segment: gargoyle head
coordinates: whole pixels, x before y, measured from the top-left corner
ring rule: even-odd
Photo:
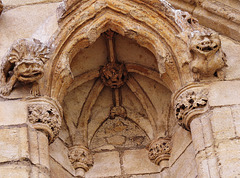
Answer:
[[[209,32],[203,31],[204,32],[195,31],[191,33],[190,42],[190,50],[196,53],[198,53],[202,54],[206,56],[208,56],[217,52],[221,46],[221,42],[218,34],[213,32]]]
[[[36,81],[43,77],[44,66],[45,62],[49,59],[48,55],[49,53],[49,49],[38,40],[35,39],[31,40],[24,39],[20,39],[11,47],[6,58],[11,64],[13,67],[13,72],[19,81],[26,83],[28,83]]]

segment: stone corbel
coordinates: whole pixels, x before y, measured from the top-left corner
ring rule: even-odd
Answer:
[[[173,99],[175,114],[176,117],[180,126],[189,131],[190,131],[190,124],[194,118],[194,116],[198,115],[207,111],[208,109],[208,91],[206,88],[202,87],[185,87],[185,88],[181,90],[177,93]]]
[[[148,156],[151,161],[157,165],[161,166],[161,169],[168,167],[168,160],[169,160],[172,148],[172,146],[170,138],[159,138],[156,140],[152,141],[148,148]]]
[[[56,102],[52,100],[44,98],[38,98],[40,99],[35,99],[30,101],[28,105],[28,120],[31,126],[37,130],[42,131],[45,133],[49,140],[49,143],[51,143],[56,139],[59,134],[60,129],[61,125],[62,111],[61,106]]]
[[[93,165],[93,159],[92,155],[90,151],[87,147],[79,145],[77,145],[69,148],[69,152],[68,156],[70,161],[72,165],[76,171],[76,176],[84,176],[85,172],[87,172]]]

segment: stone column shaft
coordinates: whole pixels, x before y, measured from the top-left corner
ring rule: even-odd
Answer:
[[[56,137],[57,132],[55,126],[53,130],[54,123],[49,121],[54,121],[54,119],[49,119],[50,116],[54,116],[54,106],[49,103],[38,99],[37,102],[17,100],[0,102],[0,147],[0,177],[14,178],[17,177],[50,178],[49,151],[49,145]],[[53,106],[53,108],[48,108],[47,113],[41,109],[46,107],[40,107],[40,109],[42,112],[34,112],[30,109],[30,106],[34,106],[36,105]],[[49,131],[55,132],[52,134],[47,132]],[[43,127],[39,127],[42,123]],[[32,118],[37,117],[34,119]]]
[[[191,132],[192,136],[193,145],[195,150],[195,159],[197,164],[198,174],[199,178],[204,178],[219,177],[219,172],[217,162],[217,157],[215,153],[214,145],[214,141],[211,123],[209,119],[208,106],[208,92],[206,88],[200,87],[193,87],[191,88],[182,89],[177,96],[177,98],[174,103],[175,103],[175,113],[180,125],[185,129]]]
[[[220,177],[219,172],[216,153],[215,152],[214,145],[214,141],[211,123],[209,119],[209,114],[206,114],[201,116],[194,119],[193,120],[190,125],[192,138],[195,151],[195,158],[198,168],[198,176],[203,178]]]

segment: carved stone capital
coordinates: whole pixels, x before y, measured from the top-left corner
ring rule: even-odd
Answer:
[[[169,160],[172,147],[171,142],[169,138],[160,138],[158,139],[153,141],[149,146],[148,151],[149,151],[148,156],[151,161],[157,165],[160,165],[161,161],[165,160]]]
[[[47,100],[38,99],[34,100],[28,104],[28,121],[32,124],[33,128],[38,129],[36,130],[44,131],[47,135],[49,139],[49,143],[53,142],[55,140],[59,133],[61,125],[61,119],[62,115],[61,108],[57,105],[52,102],[50,102]]]
[[[180,126],[187,130],[190,130],[190,124],[193,119],[193,116],[206,112],[208,108],[208,90],[205,88],[189,88],[189,89],[181,91],[178,95],[174,102],[174,106],[176,118],[177,118]]]
[[[84,146],[76,145],[78,146],[74,146],[70,148],[69,149],[69,153],[68,155],[69,159],[75,170],[82,169],[86,172],[93,166],[93,158],[91,153],[89,149]]]

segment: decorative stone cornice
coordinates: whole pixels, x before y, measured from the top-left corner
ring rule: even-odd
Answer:
[[[240,14],[239,7],[237,4],[238,2],[233,3],[234,1],[235,0],[230,1],[214,0],[168,0],[168,2],[172,4],[176,9],[179,9],[193,13],[194,16],[197,17],[201,25],[205,25],[204,26],[215,30],[222,34],[231,38],[235,40],[240,41],[240,33],[239,29],[240,23]]]
[[[86,173],[93,165],[93,158],[91,153],[89,149],[84,146],[76,145],[78,146],[74,146],[70,148],[69,147],[69,152],[68,156],[71,163],[76,171],[79,169],[81,169],[85,171]]]
[[[174,101],[174,108],[176,117],[178,120],[180,126],[187,130],[190,130],[190,124],[193,119],[193,116],[206,112],[208,108],[208,90],[205,88],[199,87],[195,88],[187,87],[180,91],[176,96]]]
[[[31,125],[36,129],[45,132],[49,139],[49,143],[51,143],[56,139],[59,134],[61,123],[62,113],[60,105],[57,105],[53,102],[47,99],[43,98],[39,99],[31,100],[28,105],[28,120]]]
[[[151,161],[157,165],[160,165],[161,161],[165,160],[169,160],[171,152],[172,147],[170,138],[158,138],[158,139],[153,141],[149,146],[148,151],[149,151],[148,156]]]

